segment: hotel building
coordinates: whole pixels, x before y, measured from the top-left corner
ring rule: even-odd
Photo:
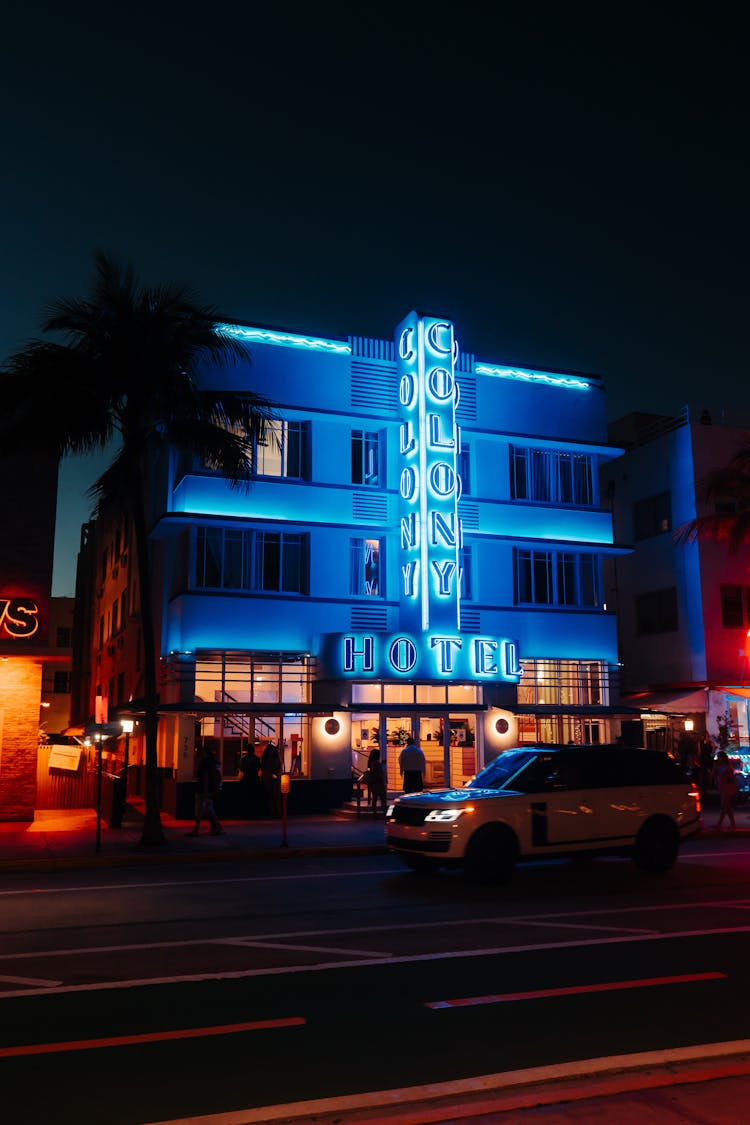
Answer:
[[[321,339],[289,331],[231,324],[224,328],[248,346],[250,362],[204,372],[205,385],[261,392],[276,405],[275,440],[257,449],[257,476],[248,490],[237,489],[201,463],[167,450],[155,455],[151,474],[150,513],[161,674],[159,756],[164,772],[164,805],[182,816],[190,815],[195,749],[209,741],[223,761],[225,811],[232,812],[232,780],[248,743],[278,742],[291,778],[290,810],[320,811],[342,804],[374,745],[385,755],[389,789],[400,790],[398,750],[412,736],[426,753],[428,786],[461,785],[497,753],[521,740],[592,742],[614,739],[629,711],[618,704],[616,621],[603,596],[602,560],[628,551],[614,544],[611,513],[599,503],[599,467],[622,451],[607,446],[604,386],[596,376],[518,368],[480,359],[460,347],[450,320],[411,312],[388,339]],[[138,598],[128,528],[89,526],[81,552],[89,630],[83,699],[88,716],[139,717]],[[129,753],[137,771],[142,756],[136,728]]]

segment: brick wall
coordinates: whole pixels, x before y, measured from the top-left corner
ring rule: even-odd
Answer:
[[[42,672],[42,663],[29,658],[9,656],[0,660],[0,821],[33,821],[36,793],[36,766]]]

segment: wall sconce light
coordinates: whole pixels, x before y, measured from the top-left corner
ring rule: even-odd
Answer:
[[[326,733],[332,736],[338,733],[340,729],[340,722],[334,718],[330,718],[325,722],[324,727]]]
[[[498,734],[506,734],[509,729],[509,725],[508,721],[504,718],[499,718],[495,723],[495,728]]]
[[[685,731],[694,731],[694,721],[691,719],[684,719],[684,727]]]

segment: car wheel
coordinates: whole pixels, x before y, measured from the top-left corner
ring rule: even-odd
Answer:
[[[651,873],[665,873],[676,863],[679,847],[679,832],[674,822],[665,817],[656,817],[649,820],[641,827],[636,840],[633,855],[634,862],[641,870]]]
[[[518,856],[518,842],[512,831],[504,826],[490,824],[480,827],[469,841],[464,860],[464,871],[468,878],[481,882],[499,882],[507,880],[513,872]]]
[[[436,860],[420,855],[400,855],[403,862],[414,872],[424,875],[437,873],[439,869],[439,864]]]

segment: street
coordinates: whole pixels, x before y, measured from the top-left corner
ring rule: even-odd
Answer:
[[[302,858],[270,861],[2,875],[0,882],[0,1073],[7,1125],[47,1121],[127,1125],[429,1083],[577,1060],[745,1039],[750,1033],[746,1003],[750,974],[748,961],[750,840],[728,837],[687,844],[674,871],[667,877],[644,876],[627,860],[521,866],[506,887],[472,886],[458,872],[420,879],[391,857]]]

